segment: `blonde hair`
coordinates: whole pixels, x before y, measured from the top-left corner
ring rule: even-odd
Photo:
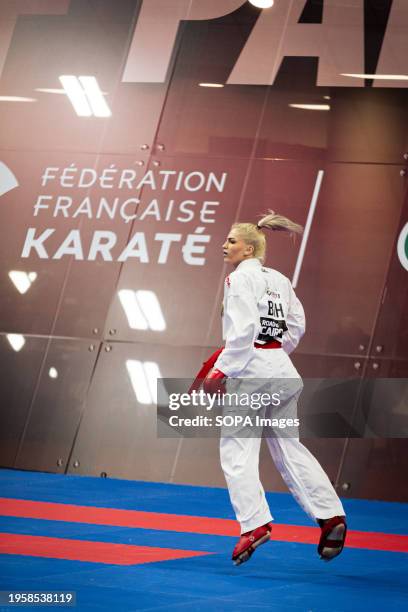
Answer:
[[[232,229],[236,229],[240,237],[248,244],[253,246],[254,250],[254,257],[259,259],[264,264],[266,253],[266,237],[263,231],[264,228],[274,231],[284,231],[288,232],[293,236],[300,234],[304,231],[302,226],[293,222],[289,219],[268,209],[268,214],[261,217],[257,224],[249,223],[236,223],[232,225]]]

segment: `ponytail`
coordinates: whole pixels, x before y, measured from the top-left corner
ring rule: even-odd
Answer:
[[[231,229],[235,229],[243,240],[254,247],[254,256],[264,263],[266,254],[266,238],[265,233],[261,230],[268,229],[275,231],[284,231],[289,232],[292,236],[302,233],[304,227],[293,222],[289,219],[270,210],[267,215],[264,215],[257,224],[249,223],[234,223]]]
[[[268,215],[263,216],[257,224],[258,229],[266,228],[275,231],[286,231],[291,233],[292,235],[297,233],[300,234],[303,232],[303,227],[300,225],[283,216],[278,214],[271,210],[268,210]]]

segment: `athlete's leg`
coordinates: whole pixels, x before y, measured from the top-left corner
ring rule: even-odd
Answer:
[[[293,496],[308,515],[315,521],[319,519],[328,519],[332,517],[345,515],[343,507],[328,477],[312,453],[296,438],[275,437],[267,439],[268,446],[275,464]]]
[[[276,466],[289,489],[299,504],[313,520],[326,519],[345,514],[343,507],[328,477],[317,460],[307,448],[300,442],[297,429],[289,430],[274,428],[271,437],[266,437],[269,449]],[[274,366],[275,378],[271,379],[273,388],[278,388],[280,401],[278,406],[268,406],[268,416],[277,419],[297,419],[297,401],[303,389],[303,384],[301,379],[290,359],[282,350],[278,352]]]
[[[300,442],[297,431],[287,432],[275,428],[267,440],[269,449],[276,466],[292,494],[299,504],[310,517],[319,524],[322,530],[318,550],[319,555],[326,560],[330,560],[342,552],[347,530],[343,506],[328,477],[317,460],[307,448]],[[283,355],[282,364],[283,378],[279,381],[281,404],[276,408],[269,406],[269,414],[276,418],[286,418],[297,419],[297,401],[303,386],[301,380],[289,359]]]
[[[222,437],[220,443],[221,463],[228,487],[230,498],[238,521],[241,527],[241,536],[235,546],[231,558],[236,566],[249,560],[256,548],[269,540],[272,528],[272,517],[265,497],[265,493],[259,478],[259,455],[261,439],[250,436],[245,438],[235,437]]]
[[[250,436],[246,438],[236,437],[223,437],[220,441],[220,452],[221,464],[227,484],[231,502],[235,512],[237,520],[241,526],[241,533],[245,533],[265,524],[271,521],[272,517],[265,497],[265,493],[259,478],[259,456],[261,439]]]

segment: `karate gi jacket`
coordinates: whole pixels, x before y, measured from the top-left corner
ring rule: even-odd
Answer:
[[[225,348],[217,360],[214,367],[220,370],[229,377],[236,378],[246,375],[256,352],[266,353],[270,351],[255,348],[253,343],[265,344],[273,340],[280,342],[284,351],[289,355],[296,347],[305,331],[305,317],[303,308],[292,287],[290,280],[278,271],[264,267],[256,257],[241,262],[233,272],[226,277],[224,287],[223,314],[223,338],[225,342]]]

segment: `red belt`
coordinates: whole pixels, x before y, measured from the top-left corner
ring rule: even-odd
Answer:
[[[214,352],[203,364],[203,365],[189,389],[188,393],[199,389],[203,381],[206,377],[210,370],[214,367],[215,363],[220,355],[224,349],[224,347],[221,347]],[[275,340],[269,342],[264,344],[254,343],[254,348],[267,349],[275,349],[283,347],[280,342]]]
[[[264,344],[260,344],[255,342],[254,345],[257,348],[265,349],[269,349],[282,348],[282,346],[281,342],[274,340],[271,341]]]

